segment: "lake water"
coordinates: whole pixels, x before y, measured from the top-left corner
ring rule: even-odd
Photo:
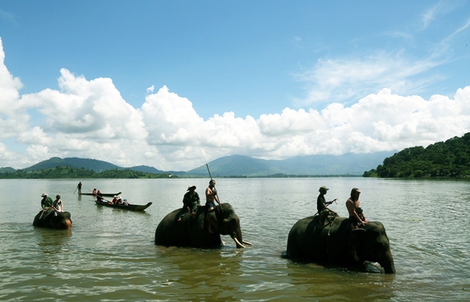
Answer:
[[[79,180],[0,180],[0,191],[3,195],[0,214],[0,301],[48,300],[53,301],[171,301],[178,300],[209,301],[213,300],[276,301],[300,300],[313,301],[470,301],[470,181],[391,180],[362,178],[294,178],[290,179],[217,179],[217,187],[221,201],[231,203],[240,218],[244,239],[253,243],[253,247],[238,250],[229,236],[222,236],[227,245],[220,249],[168,248],[154,245],[154,232],[159,222],[168,212],[181,207],[183,195],[188,185],[195,184],[202,198],[209,179],[104,180],[82,179],[84,192],[97,188],[105,192],[120,191],[131,203],[142,204],[152,201],[153,205],[143,213],[130,212],[95,205],[91,197],[73,194]],[[361,188],[361,203],[368,219],[381,221],[387,230],[397,271],[396,275],[375,274],[372,266],[365,272],[298,263],[280,257],[285,250],[289,230],[297,220],[316,213],[315,203],[320,185],[329,186],[327,201],[338,197],[338,202],[330,207],[342,216],[347,216],[345,202],[352,187]],[[44,191],[53,196],[60,194],[64,202],[65,210],[71,212],[73,223],[72,231],[62,231],[36,228],[32,226],[33,217],[39,212],[41,195]]]

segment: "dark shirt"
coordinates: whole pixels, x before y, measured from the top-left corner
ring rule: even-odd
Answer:
[[[324,208],[325,210],[326,205],[326,201],[324,195],[322,194],[320,194],[317,199],[317,208],[319,214]]]
[[[183,200],[184,205],[186,206],[190,206],[194,203],[200,204],[200,201],[199,196],[197,192],[188,192],[186,193],[185,194]]]
[[[41,201],[41,207],[43,208],[48,207],[52,207],[53,202],[51,198],[49,197],[44,197]]]

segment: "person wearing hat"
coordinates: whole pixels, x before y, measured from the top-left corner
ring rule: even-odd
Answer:
[[[112,204],[115,205],[119,203],[119,199],[117,195],[114,195],[113,199],[112,200]]]
[[[50,197],[49,198],[47,193],[43,193],[41,196],[42,198],[41,202],[41,206],[43,210],[46,210],[52,207],[53,203],[52,199]]]
[[[320,194],[317,198],[317,209],[319,217],[319,221],[320,225],[323,225],[326,218],[330,213],[336,215],[338,214],[334,211],[328,208],[328,204],[329,205],[336,201],[336,199],[326,202],[325,195],[329,189],[325,186],[321,186],[319,189]]]
[[[360,207],[360,203],[359,196],[361,192],[358,188],[353,188],[351,191],[350,198],[346,201],[346,205],[349,215],[349,219],[351,223],[351,227],[354,231],[354,229],[358,229],[358,227],[363,226],[368,222],[365,216],[364,216],[362,208]]]
[[[183,201],[183,207],[177,216],[177,222],[181,221],[184,214],[190,211],[190,215],[193,216],[196,214],[197,209],[200,204],[200,199],[198,193],[195,191],[196,187],[195,185],[192,185],[188,187],[187,191],[184,196]]]

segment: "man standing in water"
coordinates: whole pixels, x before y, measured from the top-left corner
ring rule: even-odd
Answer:
[[[205,192],[206,198],[206,204],[205,204],[209,212],[215,209],[216,205],[214,201],[216,201],[220,206],[220,202],[219,199],[217,195],[217,191],[215,187],[216,181],[212,179],[209,181],[209,185]]]

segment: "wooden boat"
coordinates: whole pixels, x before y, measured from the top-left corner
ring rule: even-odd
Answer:
[[[125,210],[138,211],[143,211],[149,207],[152,203],[153,202],[150,202],[145,205],[127,204],[129,205],[113,204],[109,204],[108,202],[104,201],[100,202],[96,201],[94,202],[99,206],[104,206],[112,208],[117,208]]]
[[[101,193],[101,196],[106,197],[114,197],[115,195],[119,195],[123,192],[120,192],[116,193]],[[77,194],[81,195],[96,196],[97,194],[82,192]]]

